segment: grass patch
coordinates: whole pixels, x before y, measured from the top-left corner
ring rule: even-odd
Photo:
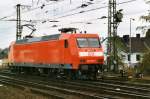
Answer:
[[[51,99],[51,98],[44,96],[39,95],[31,93],[30,90],[31,89],[26,88],[28,89],[22,90],[18,89],[8,86],[3,86],[5,85],[1,86],[0,87],[0,99]]]

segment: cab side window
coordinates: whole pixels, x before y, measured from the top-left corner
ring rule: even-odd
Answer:
[[[68,40],[64,40],[64,47],[67,48],[68,48]]]

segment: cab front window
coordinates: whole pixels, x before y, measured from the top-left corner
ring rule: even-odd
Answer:
[[[77,38],[78,46],[81,47],[88,47],[88,42],[86,38]]]
[[[88,48],[90,47],[93,48],[99,48],[101,46],[98,38],[77,38],[77,41],[78,47],[83,48],[89,47]]]
[[[98,39],[96,38],[88,38],[89,47],[97,47],[95,48],[100,47],[100,44]]]

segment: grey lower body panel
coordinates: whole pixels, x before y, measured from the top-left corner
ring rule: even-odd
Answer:
[[[14,63],[9,66],[22,67],[30,67],[43,68],[57,68],[68,69],[72,69],[72,65],[70,64],[39,64],[25,63]]]

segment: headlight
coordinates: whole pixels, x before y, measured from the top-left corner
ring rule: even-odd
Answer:
[[[102,52],[94,52],[94,56],[104,56],[104,53]]]

